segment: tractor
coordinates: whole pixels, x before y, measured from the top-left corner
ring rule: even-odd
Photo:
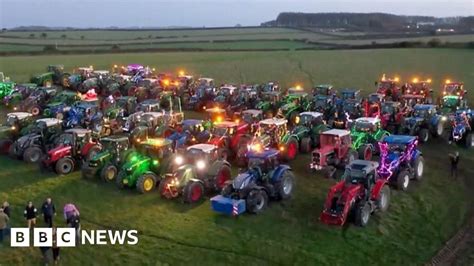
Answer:
[[[172,132],[164,120],[164,112],[147,112],[145,113],[141,113],[138,120],[133,128],[130,132],[130,136],[132,141],[132,144],[136,144],[140,142],[145,140],[150,137],[165,137],[170,136]]]
[[[336,118],[337,109],[333,96],[322,95],[318,95],[313,98],[313,106],[312,110],[323,114],[323,118],[326,122],[329,125],[333,125]]]
[[[6,123],[1,125],[0,126],[0,154],[7,154],[11,148],[12,143],[20,136],[24,134],[28,127],[33,121],[31,113],[21,112],[15,112],[13,113],[8,113],[6,116]]]
[[[33,83],[40,87],[51,87],[53,83],[53,74],[52,72],[48,72],[46,73],[40,74],[31,78],[29,83]]]
[[[115,135],[99,139],[101,149],[98,153],[85,162],[82,167],[82,177],[86,179],[91,179],[99,177],[106,182],[111,182],[115,181],[119,170],[122,164],[130,160],[133,152],[127,135]]]
[[[55,142],[56,146],[48,151],[46,157],[40,161],[40,168],[43,169],[52,168],[58,175],[65,175],[70,173],[84,161],[88,161],[96,155],[100,150],[100,145],[91,138],[92,133],[91,130],[79,128],[75,128],[73,129],[69,129],[65,131],[59,136]]]
[[[162,138],[148,138],[137,145],[137,152],[130,154],[129,159],[122,164],[115,182],[119,188],[136,188],[139,193],[144,194],[153,191],[159,182],[164,178],[166,174],[171,173],[173,169],[174,157],[175,157],[172,151],[172,141]]]
[[[346,167],[343,179],[330,188],[319,220],[326,224],[343,226],[352,216],[356,225],[363,227],[367,225],[370,219],[370,215],[376,211],[384,212],[388,209],[390,201],[390,189],[385,179],[379,178],[377,173],[378,163],[373,161],[355,160]]]
[[[13,90],[15,86],[15,83],[11,81],[9,77],[5,77],[3,72],[0,72],[0,100],[2,100],[8,95],[10,95]]]
[[[464,99],[467,93],[467,91],[464,87],[464,83],[460,82],[453,82],[449,80],[446,80],[442,90],[443,91],[442,96],[450,96],[448,95],[458,96],[462,98],[460,99]]]
[[[223,108],[227,108],[234,100],[238,95],[239,90],[238,89],[238,88],[233,85],[222,85],[217,91],[216,95],[214,99],[215,105],[216,106]]]
[[[214,105],[214,100],[216,89],[215,90],[214,80],[209,78],[201,78],[197,80],[196,85],[194,85],[194,92],[191,96],[187,104],[188,108],[192,109],[196,111],[201,111]]]
[[[161,108],[160,101],[156,99],[148,99],[139,103],[137,109],[136,107],[136,111],[151,112],[157,112],[161,111]]]
[[[256,131],[258,127],[259,122],[264,119],[263,113],[261,110],[253,109],[249,109],[245,110],[240,113],[240,117],[234,118],[235,122],[239,123],[243,122],[248,124],[249,126],[250,124],[250,133],[254,134]]]
[[[90,86],[87,85],[91,85],[90,84],[86,84],[87,86],[84,86],[84,81],[85,81],[89,78],[90,78],[93,72],[94,71],[92,66],[88,66],[90,67],[80,67],[74,70],[74,73],[69,76],[67,83],[64,87],[68,88],[74,91],[77,91],[81,93],[85,93],[89,90]]]
[[[43,118],[35,121],[33,125],[28,129],[28,133],[20,137],[13,143],[9,152],[10,156],[16,159],[22,159],[26,162],[31,163],[37,163],[41,160],[48,150],[53,144],[62,131],[61,120],[54,118]]]
[[[367,117],[380,117],[381,115],[381,106],[384,101],[384,94],[372,93],[368,95],[368,97],[363,102],[364,116]]]
[[[332,96],[336,95],[336,91],[333,85],[327,84],[321,84],[323,85],[318,85],[314,87],[313,86],[312,93],[313,97],[318,96],[316,95]]]
[[[352,144],[353,149],[357,151],[359,156],[358,157],[364,160],[371,160],[373,155],[378,154],[378,147],[377,143],[390,134],[387,130],[382,129],[381,122],[380,118],[366,117],[362,117],[355,120],[354,124],[351,130]]]
[[[296,88],[290,88],[289,91],[290,93],[283,98],[283,103],[278,110],[276,116],[280,116],[288,120],[289,126],[294,126],[296,122],[296,118],[300,112],[308,111],[311,104],[308,97],[308,93],[301,90],[303,89],[298,87]]]
[[[471,148],[474,144],[473,128],[474,126],[474,112],[470,109],[457,110],[454,118],[452,122],[450,141],[453,141],[459,144],[463,144],[467,148]]]
[[[398,101],[401,94],[400,89],[399,78],[397,77],[393,78],[386,78],[384,73],[380,81],[376,81],[374,85],[378,88],[377,89],[376,93],[384,95],[384,98],[387,100]]]
[[[260,97],[262,93],[274,92],[278,92],[280,91],[280,87],[278,82],[274,81],[270,81],[260,86],[259,93],[259,97]]]
[[[268,118],[259,122],[258,128],[255,133],[247,149],[258,152],[266,149],[271,148],[279,149],[282,152],[279,154],[281,158],[287,161],[290,161],[295,159],[298,152],[298,148],[297,143],[293,145],[288,145],[288,148],[282,140],[284,136],[288,133],[287,124],[287,120],[279,118]]]
[[[60,119],[64,119],[64,113],[67,112],[74,103],[82,100],[82,97],[78,93],[70,91],[62,91],[54,96],[45,106],[42,114],[46,117],[54,117]]]
[[[256,107],[254,108],[261,110],[266,118],[271,118],[276,114],[278,109],[280,106],[281,93],[278,91],[271,91],[269,92],[263,92],[261,97],[261,101],[257,103]]]
[[[406,134],[414,136],[418,136],[420,141],[424,143],[429,140],[430,134],[434,137],[439,137],[443,135],[447,118],[437,114],[437,109],[435,105],[418,104],[414,106],[413,113],[403,121],[400,131],[401,134]]]
[[[387,137],[379,143],[380,149],[380,164],[377,171],[380,178],[386,181],[391,185],[400,190],[406,191],[408,189],[409,181],[413,179],[418,181],[422,179],[424,168],[424,160],[421,152],[417,148],[418,141],[416,137],[404,135],[392,135]]]
[[[319,146],[320,136],[321,133],[328,130],[328,126],[324,122],[321,113],[315,112],[301,112],[296,118],[295,127],[290,131],[285,134],[282,139],[283,147],[284,147],[283,151],[286,151],[295,147],[303,153],[309,153],[315,148]]]
[[[57,90],[52,88],[38,88],[30,94],[27,98],[19,103],[19,105],[13,107],[13,110],[18,111],[28,112],[35,116],[39,116],[42,112],[43,109],[50,100],[57,94]]]
[[[319,171],[319,170],[323,171],[323,175],[327,178],[332,178],[338,168],[344,167],[354,160],[358,159],[358,152],[352,149],[352,145],[350,131],[338,129],[333,129],[320,133],[319,147],[312,151],[312,156],[310,165],[310,169]]]
[[[362,116],[363,114],[363,109],[360,101],[352,99],[346,99],[343,104],[337,105],[332,124],[334,128],[339,129],[349,129],[351,126],[354,120]]]
[[[280,200],[286,200],[290,199],[293,193],[295,185],[295,178],[289,165],[280,164],[278,160],[279,155],[279,151],[274,149],[270,149],[259,152],[250,151],[247,156],[249,160],[248,170],[237,175],[233,180],[229,180],[225,185],[220,195],[211,198],[211,205],[213,210],[220,213],[236,216],[248,212],[254,214],[262,213],[268,205],[269,199]]]
[[[221,122],[218,122],[213,125],[208,143],[216,146],[218,149],[219,156],[226,160],[230,158],[235,158],[238,165],[241,166],[245,165],[246,160],[245,155],[247,151],[247,146],[250,142],[251,138],[250,131],[250,125],[246,123],[238,123],[231,121],[225,121]]]
[[[398,102],[388,101],[384,101],[381,105],[380,117],[381,123],[382,128],[390,132],[390,133],[394,133],[398,132],[404,118],[406,117],[408,113],[406,108],[402,108],[401,104]]]
[[[454,116],[457,110],[467,108],[467,101],[459,96],[455,95],[447,95],[442,98],[439,108],[439,114],[449,118],[450,116]]]
[[[187,148],[185,156],[179,155],[175,157],[174,162],[176,168],[173,174],[167,175],[163,181],[159,184],[159,192],[162,197],[170,199],[182,196],[185,203],[195,203],[201,200],[208,191],[220,192],[226,183],[231,177],[231,165],[223,158],[219,156],[218,147],[211,144],[196,144]]]
[[[405,96],[405,94],[412,95],[418,95],[422,96],[423,102],[427,104],[432,104],[433,102],[432,88],[430,87],[431,81],[431,79],[424,80],[420,80],[416,78],[414,78],[411,82],[406,84],[402,87],[402,91]]]
[[[101,124],[103,115],[100,110],[99,106],[92,102],[81,101],[75,103],[65,114],[63,123],[65,128],[69,128],[82,127],[86,128],[91,127],[98,133],[97,127]]]
[[[341,89],[340,94],[340,98],[337,100],[338,104],[343,104],[348,100],[355,100],[359,102],[362,102],[360,90],[352,88],[344,88],[346,89]]]
[[[172,134],[167,137],[167,139],[173,142],[173,149],[177,150],[181,150],[181,149],[194,144],[206,142],[210,136],[209,131],[204,128],[204,121],[196,119],[184,119],[180,127],[177,128]]]
[[[18,106],[20,102],[27,98],[37,87],[36,84],[28,83],[24,83],[26,84],[18,84],[14,87],[10,93],[3,98],[3,102],[5,106],[10,107]]]

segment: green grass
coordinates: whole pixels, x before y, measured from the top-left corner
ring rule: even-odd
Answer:
[[[177,265],[188,264],[211,265],[217,264],[256,265],[295,264],[310,265],[419,265],[427,262],[464,221],[472,201],[473,184],[463,180],[473,176],[474,151],[461,150],[460,180],[454,181],[449,178],[447,154],[457,148],[442,141],[432,141],[421,147],[426,160],[425,177],[420,183],[414,183],[407,193],[393,191],[391,205],[387,213],[373,215],[368,228],[358,228],[352,225],[342,228],[323,225],[318,220],[327,191],[334,182],[308,171],[309,155],[302,155],[291,164],[295,172],[297,185],[294,198],[286,202],[272,202],[268,210],[260,215],[244,215],[236,219],[212,213],[208,200],[193,206],[184,205],[177,201],[165,201],[156,194],[140,195],[133,191],[119,191],[113,185],[82,180],[79,173],[61,177],[39,173],[35,167],[0,156],[0,200],[8,200],[13,206],[13,222],[15,226],[23,225],[22,210],[27,200],[33,200],[38,207],[45,197],[52,196],[59,207],[71,201],[79,206],[85,229],[111,227],[117,229],[138,229],[140,242],[138,246],[84,246],[74,249],[62,249],[62,264],[82,265],[97,264],[164,264]],[[332,83],[338,87],[359,87],[366,93],[373,91],[373,82],[382,72],[409,77],[413,74],[430,76],[436,86],[445,77],[464,80],[468,89],[474,85],[474,74],[469,67],[473,53],[467,50],[421,49],[398,50],[274,52],[190,53],[153,53],[85,56],[39,56],[3,57],[0,62],[0,68],[15,80],[24,81],[31,75],[42,71],[48,63],[65,63],[67,70],[76,66],[94,64],[97,69],[106,68],[115,63],[122,64],[135,62],[152,65],[164,70],[186,69],[192,72],[216,78],[218,82],[263,82],[276,79],[286,86],[299,82],[307,86],[318,83]],[[40,257],[38,248],[22,249],[0,248],[0,265],[38,264]],[[56,217],[56,223],[62,223],[61,217]]]

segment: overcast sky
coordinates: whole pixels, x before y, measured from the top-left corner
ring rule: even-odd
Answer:
[[[468,16],[474,14],[474,0],[350,0],[279,0],[275,1],[267,0],[215,0],[211,1],[185,0],[164,1],[160,0],[62,0],[0,0],[0,26],[7,28],[30,25],[53,26],[92,27],[106,27],[110,26],[129,27],[133,26],[144,27],[188,26],[199,27],[233,26],[239,24],[246,26],[258,25],[262,22],[275,19],[278,13],[286,11],[303,12],[380,12],[409,15],[452,16]]]

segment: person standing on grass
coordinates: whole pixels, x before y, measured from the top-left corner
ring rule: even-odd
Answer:
[[[4,213],[4,209],[2,208],[0,208],[0,246],[3,242],[4,234],[7,228],[7,225],[9,221],[9,216]]]
[[[29,201],[27,206],[25,208],[24,212],[24,216],[27,221],[28,228],[33,228],[36,224],[37,210],[31,201]]]
[[[457,150],[454,154],[450,153],[449,156],[451,164],[451,177],[455,179],[457,179],[458,175],[458,165],[460,157],[459,158],[459,153]]]
[[[42,211],[44,219],[44,222],[50,227],[54,226],[53,225],[53,216],[56,215],[56,211],[54,203],[53,203],[51,198],[47,198],[45,202],[43,203],[42,207]]]
[[[79,211],[75,205],[71,203],[69,203],[65,205],[63,209],[64,217],[65,220],[68,225],[69,223],[69,219],[73,216],[77,214],[78,217],[80,215]]]

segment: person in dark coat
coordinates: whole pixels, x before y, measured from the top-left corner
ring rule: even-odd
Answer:
[[[451,164],[451,177],[455,179],[458,177],[458,165],[460,157],[458,151],[457,151],[453,154],[449,154],[449,156]]]
[[[53,216],[56,215],[56,211],[54,203],[53,203],[51,198],[47,198],[45,202],[43,203],[42,207],[42,211],[45,223],[50,227],[54,226],[53,225]]]
[[[25,208],[24,212],[24,216],[27,221],[28,228],[33,228],[36,224],[37,210],[36,208],[30,200]]]

